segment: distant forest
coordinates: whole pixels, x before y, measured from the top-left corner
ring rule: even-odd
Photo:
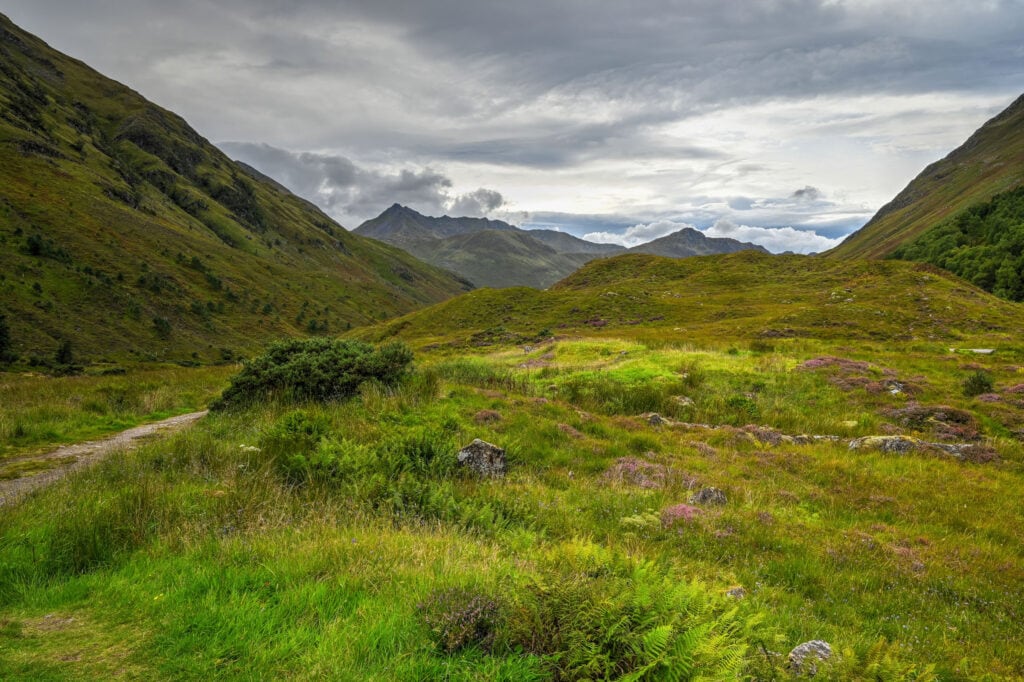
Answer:
[[[891,258],[927,262],[945,269],[1000,297],[1015,301],[1024,301],[1024,185],[995,196],[990,200],[971,207],[947,221],[926,232],[915,240],[903,245],[891,254]]]

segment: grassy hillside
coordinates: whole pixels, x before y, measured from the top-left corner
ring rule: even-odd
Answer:
[[[597,254],[563,254],[532,237],[529,232],[519,231],[480,230],[439,240],[409,244],[405,247],[409,252],[426,261],[461,275],[477,285],[497,288],[519,286],[546,288],[574,271],[584,263],[595,258]]]
[[[1015,344],[1019,329],[1024,328],[1024,311],[932,266],[893,261],[841,261],[802,256],[772,256],[748,251],[732,255],[674,259],[629,254],[592,262],[545,292],[525,289],[474,292],[358,333],[366,339],[384,339],[397,335],[421,346],[441,344],[455,348],[517,341],[527,343],[554,335],[623,335],[675,343],[750,344],[784,344],[810,340],[836,340],[885,342],[920,342],[950,345],[979,344],[981,338]]]
[[[890,255],[894,258],[925,262],[944,268],[1003,298],[1019,302],[1024,300],[1024,185],[1014,190],[996,195],[989,201],[971,207],[909,242],[903,244]]]
[[[263,405],[245,412],[212,416],[189,432],[114,458],[0,513],[0,677],[15,679],[223,679],[552,680],[614,679],[647,670],[645,679],[794,679],[785,654],[802,641],[825,639],[836,653],[816,680],[1017,680],[1024,670],[1020,623],[1024,452],[1021,447],[1024,348],[1002,346],[994,356],[963,355],[905,342],[808,341],[777,351],[636,342],[637,328],[624,327],[621,338],[558,340],[528,350],[505,344],[460,357],[421,352],[416,372],[398,387],[365,386],[352,401],[321,405]],[[508,476],[482,480],[457,470],[455,452],[477,437],[507,449]],[[849,448],[852,438],[885,433],[971,446],[964,460],[933,447],[905,452]],[[980,370],[992,378],[990,394],[965,396],[960,382]],[[723,492],[718,504],[697,501],[698,492],[711,486]],[[714,343],[743,345],[744,339],[724,336]],[[836,440],[792,437],[803,433],[830,435]]]
[[[996,194],[1010,190],[1024,184],[1024,95],[973,134],[966,142],[943,159],[930,165],[862,228],[825,255],[831,258],[878,258],[890,254],[901,245],[910,241],[969,207],[988,201]]]
[[[437,302],[468,288],[467,284],[394,248],[350,234],[311,205],[247,173],[191,129],[185,121],[77,61],[60,54],[0,16],[0,315],[5,313],[15,353],[23,359],[51,356],[62,340],[69,340],[79,359],[210,361],[228,359],[259,347],[268,337],[341,331]]]

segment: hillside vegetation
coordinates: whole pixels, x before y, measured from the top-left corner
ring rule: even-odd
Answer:
[[[928,166],[902,191],[863,227],[826,254],[831,259],[883,257],[968,208],[989,201],[993,196],[1016,188],[1024,184],[1024,95],[982,126],[962,145],[944,158]]]
[[[418,346],[442,345],[454,349],[512,342],[529,343],[556,335],[629,336],[663,342],[727,345],[738,343],[788,344],[806,340],[840,340],[877,343],[920,342],[953,345],[982,345],[993,342],[1016,343],[1019,329],[1024,328],[1024,312],[1019,306],[999,299],[933,266],[895,261],[838,261],[802,256],[772,256],[748,251],[732,255],[678,259],[629,255],[593,261],[546,292],[524,289],[477,291],[378,326],[355,332],[360,338],[377,341],[399,336]]]
[[[993,356],[962,355],[935,344],[803,340],[779,350],[640,342],[624,327],[623,336],[551,341],[526,349],[501,343],[473,354],[422,353],[399,385],[364,384],[355,398],[323,404],[266,403],[209,417],[190,431],[107,461],[31,497],[0,516],[0,676],[16,679],[197,678],[586,680],[591,679],[792,679],[786,653],[801,642],[819,638],[831,644],[833,658],[816,664],[820,680],[1016,679],[1024,670],[1019,632],[1023,517],[1024,347],[1003,344]],[[508,474],[482,479],[458,467],[456,452],[477,437],[507,450]],[[969,396],[964,381],[980,371],[988,378],[989,394]]]
[[[76,356],[83,359],[221,361],[255,350],[271,337],[340,332],[445,299],[468,288],[468,284],[397,249],[350,234],[310,204],[236,165],[176,116],[48,46],[0,16],[0,295],[13,353],[24,361],[51,358],[62,341],[69,341]]]
[[[1024,300],[1024,186],[1012,191],[996,195],[989,201],[970,207],[955,217],[925,232],[918,238],[899,247],[891,254],[892,258],[926,262],[943,268],[1000,297],[1019,302]]]

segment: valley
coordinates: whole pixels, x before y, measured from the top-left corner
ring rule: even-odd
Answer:
[[[839,246],[821,255],[770,254],[764,247],[684,227],[631,248],[481,217],[431,217],[397,202],[351,231],[256,167],[232,160],[178,116],[0,19],[0,680],[190,679],[403,680],[1020,680],[1024,675],[1024,313],[1022,281],[1021,98],[921,175]],[[450,188],[453,181],[427,168],[395,174],[343,164],[325,151],[288,158],[333,167],[332,180]],[[809,185],[783,200],[714,202],[747,208],[823,200]],[[687,146],[685,153],[718,164],[719,153]],[[349,185],[351,204],[378,205]],[[439,206],[468,201],[452,191]]]

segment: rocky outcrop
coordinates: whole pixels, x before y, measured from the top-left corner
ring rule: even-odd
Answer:
[[[480,439],[474,439],[471,443],[460,450],[457,454],[458,464],[482,478],[499,478],[505,475],[507,466],[505,453],[504,449]]]

